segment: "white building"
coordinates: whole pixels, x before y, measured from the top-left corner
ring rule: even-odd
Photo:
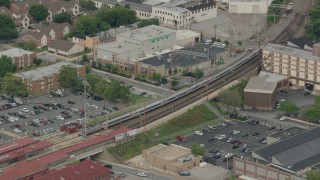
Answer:
[[[253,13],[259,14],[263,14],[267,13],[269,5],[270,5],[273,0],[229,0],[229,13],[242,14],[255,14]]]
[[[173,28],[181,29],[185,29],[190,22],[191,17],[191,13],[188,9],[180,7],[174,6],[168,4],[166,5],[161,5],[152,7],[152,17],[154,18],[158,18],[161,24],[162,25]]]
[[[197,22],[199,22],[211,19],[217,17],[217,8],[216,1],[210,0],[202,0],[200,1],[194,1],[188,2],[178,5],[178,7],[181,7],[186,9],[190,11],[191,13],[191,19]]]
[[[145,27],[118,34],[116,37],[116,41],[119,42],[126,44],[133,45],[134,47],[138,47],[140,48],[143,55],[147,54],[151,54],[155,52],[159,52],[165,49],[166,49],[170,48],[176,44],[176,31],[171,29],[154,25],[150,25]]]

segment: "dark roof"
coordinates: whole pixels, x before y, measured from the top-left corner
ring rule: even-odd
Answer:
[[[172,52],[173,59],[172,63],[172,67],[177,67],[175,66],[184,67],[189,67],[203,62],[208,61],[208,53],[203,51],[208,48],[208,45],[202,44],[196,44],[196,45],[180,49],[181,50],[176,50]],[[149,64],[153,66],[158,66],[165,65],[165,69],[171,67],[171,52],[167,53],[145,59],[141,61],[145,64]],[[221,48],[211,47],[210,47],[210,59],[212,59],[214,54],[215,55],[225,50]]]
[[[50,48],[52,48],[64,51],[66,52],[70,50],[70,49],[76,44],[69,41],[65,40],[56,39],[56,40],[51,41],[49,45],[47,46]]]
[[[152,6],[147,4],[143,4],[134,2],[127,1],[123,1],[118,3],[120,6],[124,6],[128,5],[130,6],[130,10],[131,9],[144,12],[152,12]]]
[[[191,11],[192,11],[205,8],[213,6],[217,5],[216,4],[216,2],[211,0],[207,0],[209,1],[194,1],[179,5],[177,6],[180,7],[185,8]]]
[[[263,148],[255,152],[258,155],[270,162],[272,162],[273,158],[277,159],[281,165],[288,166],[292,166],[292,168],[298,169],[298,167],[302,169],[314,164],[314,160],[316,163],[320,162],[320,156],[319,158],[320,150],[320,143],[318,143],[320,140],[320,127],[318,127],[301,133],[286,139],[282,141],[277,142]]]
[[[310,45],[311,43],[311,48],[314,43],[312,40],[308,39],[307,38],[303,36],[304,37],[294,38],[287,41],[289,42],[296,45],[297,46],[301,48],[305,48],[303,47],[307,44]]]
[[[293,127],[286,129],[282,131],[277,132],[269,136],[275,138],[282,140],[295,135],[301,133],[305,131],[304,129],[297,127]]]

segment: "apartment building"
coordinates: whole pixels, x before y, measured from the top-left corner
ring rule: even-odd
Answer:
[[[161,24],[164,26],[172,28],[180,29],[184,29],[189,23],[190,25],[191,13],[188,9],[168,4],[164,4],[166,5],[160,5],[152,7],[152,17],[154,18],[158,18]]]
[[[291,85],[301,87],[308,91],[320,91],[320,44],[313,44],[313,51],[310,51],[302,49],[269,43],[263,49],[263,68],[269,72],[288,76]]]
[[[191,13],[191,20],[193,20],[197,22],[199,22],[211,19],[217,17],[217,6],[216,1],[210,0],[202,0],[200,1],[193,1],[185,3],[178,5],[178,7],[184,8],[190,11]]]
[[[76,35],[74,36],[73,37],[72,42],[80,45],[89,49],[93,49],[94,46],[100,44],[100,37],[97,35],[90,35],[86,36],[82,35]]]
[[[59,72],[63,65],[64,66],[70,66],[76,68],[78,76],[83,78],[86,76],[85,67],[80,65],[70,63],[66,62],[58,62],[58,63],[28,71],[14,74],[16,76],[22,79],[22,81],[26,84],[28,91],[32,94],[36,94],[46,92],[60,88],[59,87],[58,76]]]
[[[34,58],[36,57],[36,53],[17,48],[12,48],[14,49],[9,49],[5,51],[0,52],[0,57],[2,56],[6,56],[12,58],[12,63],[16,65],[17,69],[28,67],[32,66],[34,63]]]

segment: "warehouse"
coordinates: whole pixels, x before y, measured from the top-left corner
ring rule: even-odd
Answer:
[[[263,14],[267,13],[268,9],[268,6],[271,4],[272,0],[229,0],[229,13],[244,14]]]

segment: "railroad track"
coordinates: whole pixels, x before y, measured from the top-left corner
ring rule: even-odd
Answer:
[[[132,128],[138,128],[155,121],[172,113],[208,95],[222,87],[227,84],[241,77],[252,70],[253,70],[261,65],[261,59],[262,59],[261,55],[257,56],[249,61],[240,68],[235,70],[231,73],[228,74],[224,77],[208,85],[208,87],[204,86],[200,89],[188,95],[170,103],[170,104],[147,113],[143,115],[132,119],[132,120],[124,122],[120,124],[113,126],[113,128],[118,128],[121,126],[126,126]]]

